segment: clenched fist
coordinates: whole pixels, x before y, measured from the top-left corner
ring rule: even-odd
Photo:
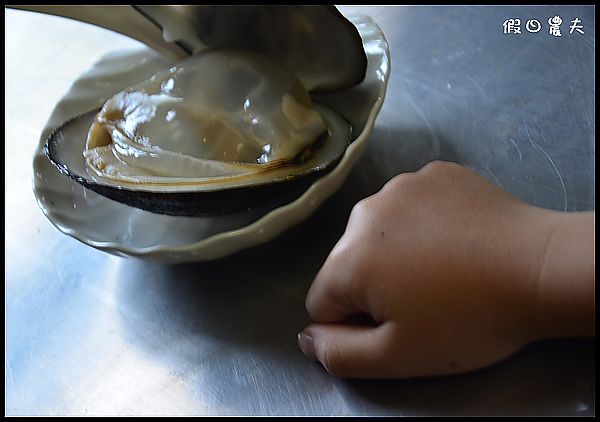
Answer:
[[[435,161],[414,173],[402,174],[389,181],[381,191],[357,204],[352,211],[346,230],[317,275],[307,295],[306,306],[313,323],[299,334],[299,344],[304,353],[317,360],[333,375],[356,378],[398,378],[440,375],[469,371],[501,361],[531,342],[545,337],[593,335],[594,307],[594,213],[561,213],[530,206],[460,165]],[[371,323],[357,323],[362,319]]]

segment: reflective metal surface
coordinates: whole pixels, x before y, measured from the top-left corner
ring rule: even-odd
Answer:
[[[340,191],[308,220],[269,243],[212,263],[166,266],[113,257],[86,246],[56,230],[37,207],[31,188],[31,160],[41,131],[54,105],[76,77],[107,51],[138,46],[133,40],[73,21],[18,11],[6,10],[5,185],[6,413],[12,415],[186,414],[247,415],[595,415],[594,341],[589,340],[551,341],[534,344],[502,364],[470,374],[452,377],[396,381],[346,381],[332,378],[320,366],[307,360],[296,347],[296,333],[309,322],[303,300],[314,275],[343,231],[353,203],[377,191],[389,178],[438,158],[461,162],[531,204],[559,210],[590,210],[595,208],[594,157],[594,8],[585,7],[343,7],[346,13],[362,12],[373,17],[383,29],[391,47],[392,73],[388,94],[368,148]],[[562,38],[547,34],[547,18],[557,15],[563,17]],[[504,35],[502,24],[508,18],[522,19],[522,35]],[[524,21],[535,18],[544,24],[540,33],[527,33]],[[569,21],[577,17],[583,22],[585,34],[569,33]]]

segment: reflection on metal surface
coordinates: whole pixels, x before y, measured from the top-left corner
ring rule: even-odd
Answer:
[[[533,344],[505,362],[471,374],[419,380],[345,381],[332,378],[318,365],[306,359],[296,346],[296,333],[309,322],[303,302],[310,283],[344,229],[352,206],[400,172],[413,171],[435,158],[464,163],[527,202],[551,209],[586,210],[595,209],[594,152],[594,8],[565,6],[563,16],[578,16],[585,24],[585,35],[520,39],[503,35],[501,24],[506,17],[522,15],[520,7],[345,7],[343,12],[361,12],[374,17],[386,34],[395,61],[386,99],[370,143],[344,185],[311,218],[264,245],[212,263],[166,266],[116,258],[86,246],[54,229],[38,208],[31,187],[31,160],[42,128],[52,109],[74,79],[108,50],[136,47],[137,43],[93,27],[83,30],[76,22],[6,10],[6,157],[6,306],[6,414],[17,415],[127,414],[350,415],[595,415],[595,342],[588,340],[552,341]],[[555,16],[556,7],[528,7],[531,16]],[[271,258],[269,265],[255,265],[267,256]]]

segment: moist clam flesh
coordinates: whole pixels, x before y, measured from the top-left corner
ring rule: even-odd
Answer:
[[[85,174],[78,173],[66,162],[65,127],[61,128],[50,137],[47,146],[48,155],[58,168],[89,188],[113,199],[154,212],[178,215],[201,215],[226,212],[252,205],[294,188],[280,182],[301,181],[305,189],[318,173],[328,170],[340,160],[350,139],[350,126],[341,116],[324,106],[313,102],[307,90],[292,72],[275,60],[256,52],[221,49],[201,52],[108,99],[83,134],[79,159],[84,161]]]
[[[256,53],[232,50],[208,52],[194,56],[138,85],[119,93],[107,101],[90,128],[84,153],[87,167],[100,177],[121,183],[148,185],[156,184],[165,185],[229,186],[270,177],[267,171],[301,161],[327,132],[327,125],[319,113],[313,108],[309,94],[293,74],[273,60]]]

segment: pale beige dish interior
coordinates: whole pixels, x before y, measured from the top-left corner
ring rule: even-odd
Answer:
[[[42,134],[34,159],[34,192],[39,205],[49,220],[61,231],[93,247],[116,255],[137,257],[165,263],[175,263],[216,259],[267,241],[306,218],[318,208],[322,202],[339,188],[366,146],[384,98],[390,71],[390,62],[388,46],[382,31],[368,16],[349,16],[350,21],[358,28],[368,60],[367,75],[360,85],[341,91],[315,97],[345,116],[354,125],[355,138],[334,170],[318,180],[297,199],[283,206],[273,209],[267,204],[254,210],[216,217],[175,217],[150,213],[115,202],[87,190],[58,172],[47,159],[43,151],[44,141],[54,129],[70,118],[99,107],[111,95],[150,76],[158,70],[171,64],[168,60],[148,49],[112,53],[104,57],[91,69],[79,78],[56,106]]]

